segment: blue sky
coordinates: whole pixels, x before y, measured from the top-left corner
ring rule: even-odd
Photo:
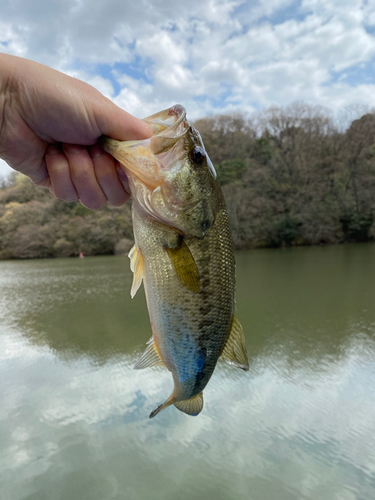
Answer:
[[[90,83],[125,109],[141,118],[177,103],[184,104],[191,119],[215,113],[241,111],[250,114],[271,106],[286,106],[295,100],[328,107],[337,117],[345,109],[375,107],[375,3],[371,1],[349,0],[278,0],[256,1],[228,0],[191,0],[187,2],[172,0],[100,0],[12,0],[2,5],[0,23],[0,51],[33,59]],[[0,160],[0,174],[9,171]]]

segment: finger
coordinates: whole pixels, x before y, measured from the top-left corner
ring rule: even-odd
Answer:
[[[69,202],[78,201],[78,195],[70,176],[68,161],[62,152],[54,145],[50,145],[47,149],[45,156],[45,159],[50,181],[49,189],[56,197]]]
[[[153,133],[150,125],[126,112],[109,100],[108,100],[107,105],[95,108],[100,111],[96,117],[101,133],[119,141],[142,139],[145,139],[151,137]]]
[[[73,184],[78,194],[79,199],[83,205],[90,209],[95,210],[103,207],[106,203],[106,198],[96,179],[93,163],[86,148],[82,146],[63,143],[63,149],[69,165],[70,173]]]
[[[88,149],[90,156],[93,162],[95,174],[97,180],[109,203],[115,206],[122,206],[129,198],[129,194],[124,189],[118,178],[115,166],[115,160],[111,155],[107,153],[98,145],[95,145]]]

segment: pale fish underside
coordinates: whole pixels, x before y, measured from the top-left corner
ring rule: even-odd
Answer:
[[[242,327],[235,315],[235,264],[226,208],[214,168],[205,150],[200,135],[186,119],[186,112],[182,106],[178,105],[144,119],[152,126],[154,134],[149,140],[120,142],[103,137],[102,144],[122,165],[128,177],[133,199],[132,209],[135,244],[129,254],[133,274],[132,298],[143,281],[153,334],[144,353],[134,368],[140,369],[152,366],[165,366],[173,374],[174,388],[169,398],[150,414],[151,418],[165,408],[173,404],[180,410],[190,415],[197,415],[203,408],[203,390],[212,375],[219,357],[244,370],[249,368]]]

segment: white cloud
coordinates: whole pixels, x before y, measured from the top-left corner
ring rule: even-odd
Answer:
[[[185,104],[192,119],[204,114],[238,109],[247,112],[272,105],[286,105],[293,101],[302,99],[310,103],[328,106],[337,112],[344,106],[355,103],[375,104],[375,85],[371,80],[375,55],[375,39],[370,28],[375,22],[375,9],[372,2],[319,0],[262,0],[254,2],[223,0],[194,0],[188,3],[178,3],[167,0],[90,2],[86,0],[68,0],[62,9],[60,2],[41,0],[32,6],[25,0],[21,0],[16,4],[9,3],[2,11],[0,27],[0,42],[4,51],[37,60],[86,80],[136,116],[144,116],[178,102]]]

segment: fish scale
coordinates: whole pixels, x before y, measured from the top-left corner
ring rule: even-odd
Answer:
[[[226,211],[222,209],[219,213],[214,224],[207,232],[203,240],[191,239],[187,244],[197,265],[202,285],[201,290],[196,294],[187,289],[178,279],[164,246],[166,239],[161,229],[150,238],[153,222],[141,216],[138,211],[133,211],[137,245],[145,259],[145,274],[144,283],[148,308],[154,332],[163,332],[158,341],[159,351],[166,367],[173,373],[180,373],[187,366],[191,367],[190,377],[194,384],[198,373],[202,373],[201,383],[192,393],[190,387],[184,386],[182,396],[186,400],[200,392],[211,376],[223,348],[228,335],[234,311],[235,267]],[[208,351],[203,371],[197,369],[195,362],[197,352]],[[170,356],[171,345],[176,343],[180,346],[177,356]],[[189,340],[184,340],[184,331],[189,331]],[[194,353],[186,347],[192,343],[194,344]],[[179,382],[176,376],[175,384]],[[218,233],[222,238],[218,239]]]

